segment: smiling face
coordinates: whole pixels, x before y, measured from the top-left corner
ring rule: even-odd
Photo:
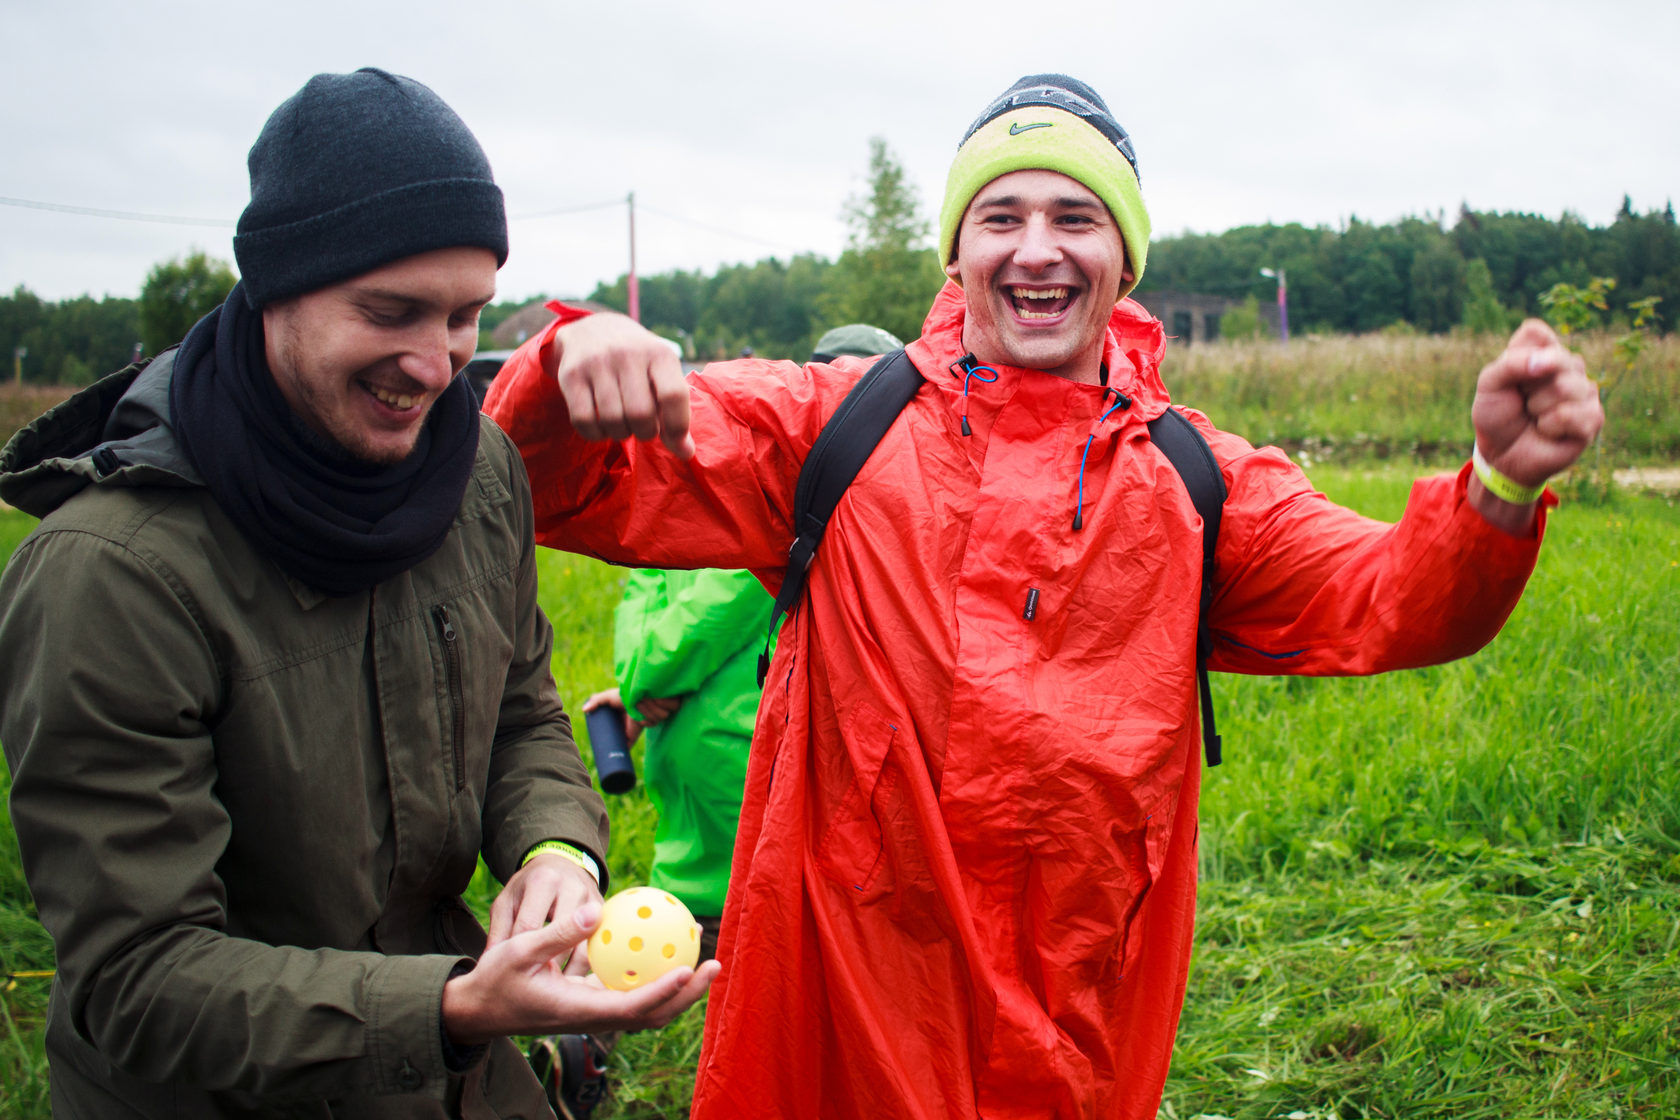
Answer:
[[[494,297],[497,259],[488,249],[461,247],[437,250],[405,258],[344,282],[268,305],[262,309],[267,359],[277,387],[292,410],[312,429],[367,463],[392,463],[412,452],[432,405],[475,352],[479,311]]]
[[[1119,229],[1105,205],[1093,192],[1067,175],[1045,170],[1021,170],[993,179],[974,196],[958,227],[955,258],[945,270],[964,287],[967,303],[964,343],[979,361],[1036,369],[1078,381],[1097,383],[1106,327],[1122,283],[1132,279]]]

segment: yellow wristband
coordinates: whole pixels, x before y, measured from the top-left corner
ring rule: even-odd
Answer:
[[[599,885],[601,877],[599,868],[594,858],[588,853],[572,844],[562,841],[550,840],[537,843],[528,850],[521,862],[521,868],[538,855],[551,852],[575,864],[587,872]]]
[[[1524,505],[1535,503],[1544,493],[1545,483],[1532,487],[1523,486],[1495,469],[1487,462],[1478,445],[1474,445],[1472,461],[1474,471],[1488,491],[1498,498],[1511,504]]]

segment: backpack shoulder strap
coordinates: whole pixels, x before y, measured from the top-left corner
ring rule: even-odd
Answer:
[[[792,610],[803,594],[807,572],[838,502],[891,425],[920,388],[924,380],[902,348],[881,358],[857,382],[824,426],[802,466],[795,488],[793,513],[794,541],[790,548],[788,566],[773,607],[766,643],[759,660],[758,683],[762,687],[769,668],[769,646],[785,614]]]
[[[1202,538],[1202,577],[1197,629],[1197,670],[1201,707],[1204,747],[1209,767],[1219,765],[1222,759],[1222,741],[1214,726],[1211,688],[1206,663],[1212,648],[1212,638],[1208,618],[1213,592],[1215,558],[1223,505],[1227,492],[1219,465],[1203,435],[1180,411],[1169,406],[1161,415],[1148,423],[1151,439],[1166,456],[1180,476],[1204,524]]]

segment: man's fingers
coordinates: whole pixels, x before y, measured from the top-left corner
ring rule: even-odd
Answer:
[[[1531,381],[1576,377],[1585,378],[1585,363],[1582,357],[1558,343],[1530,351],[1527,364],[1527,372]]]
[[[675,440],[666,439],[665,444],[679,459],[686,460],[693,459],[697,452],[697,446],[691,434],[686,432]]]
[[[1535,387],[1562,376],[1577,373],[1584,378],[1584,364],[1580,356],[1558,345],[1542,347],[1520,346],[1513,344],[1481,371],[1477,387],[1482,393],[1514,389],[1525,394]]]
[[[617,688],[596,692],[586,699],[581,706],[581,711],[587,714],[603,706],[609,706],[622,711],[624,707],[620,692]]]
[[[632,433],[625,421],[621,378],[616,370],[603,371],[590,378],[595,401],[596,423],[603,439],[624,439]]]
[[[702,964],[680,985],[675,993],[660,1004],[655,1013],[664,1017],[663,1025],[704,996],[721,969],[721,965],[714,959]]]
[[[592,899],[569,914],[558,915],[553,922],[508,938],[508,948],[516,953],[521,964],[527,967],[540,966],[570,951],[588,938],[600,920],[601,906]]]
[[[506,890],[498,894],[491,906],[489,928],[487,932],[487,949],[498,944],[511,934],[515,910],[514,901]]]
[[[692,458],[695,448],[689,432],[691,421],[690,399],[687,381],[683,374],[680,362],[674,355],[667,354],[654,363],[650,371],[653,392],[658,408],[659,435],[664,445],[681,459]]]
[[[590,440],[636,438],[646,440],[657,436],[675,453],[685,458],[692,457],[694,444],[688,434],[690,415],[688,388],[679,362],[669,354],[626,348],[588,358],[564,358],[556,378],[568,409],[573,427],[582,438]]]
[[[680,984],[676,984],[673,991],[661,999],[639,1018],[638,1029],[655,1029],[665,1026],[702,997],[708,989],[718,973],[719,967],[716,961],[708,961],[697,970],[687,974]]]
[[[645,722],[651,725],[666,721],[681,708],[682,697],[653,698],[649,697],[637,703],[636,707]]]
[[[1507,349],[1519,347],[1530,349],[1542,349],[1552,346],[1561,346],[1561,339],[1553,328],[1542,320],[1535,318],[1527,318],[1513,334],[1507,345]]]
[[[1568,371],[1537,383],[1528,393],[1523,403],[1526,414],[1537,419],[1549,412],[1563,406],[1582,403],[1591,404],[1598,400],[1597,384],[1581,372]]]
[[[625,1029],[644,1029],[662,1027],[699,999],[709,987],[719,968],[713,960],[696,969],[678,968],[628,993],[630,1000],[623,1008]]]
[[[586,440],[598,440],[604,438],[598,422],[594,387],[584,371],[574,365],[568,365],[564,363],[557,377],[557,381],[568,411],[570,422],[580,437]]]
[[[654,387],[651,371],[642,367],[639,361],[624,370],[619,386],[622,403],[623,421],[630,434],[640,440],[650,440],[659,435],[660,414],[654,395]]]
[[[1576,399],[1559,403],[1536,418],[1536,431],[1545,438],[1562,443],[1575,443],[1583,447],[1591,443],[1602,427],[1603,413],[1597,401]]]
[[[552,887],[539,883],[534,883],[523,892],[512,926],[512,930],[515,935],[546,925],[553,911],[556,896]]]

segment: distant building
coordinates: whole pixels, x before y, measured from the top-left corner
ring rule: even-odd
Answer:
[[[1157,290],[1134,294],[1134,298],[1162,322],[1170,341],[1186,344],[1215,341],[1220,338],[1220,319],[1226,311],[1240,306],[1243,301],[1222,296],[1165,290]],[[1278,333],[1279,315],[1275,302],[1262,302],[1259,306],[1260,317],[1275,337]]]
[[[544,329],[554,318],[554,313],[545,306],[546,300],[539,299],[532,302],[511,315],[491,331],[490,338],[495,349],[512,350]],[[589,300],[567,298],[562,301],[571,306],[594,311],[609,311],[614,309]]]

